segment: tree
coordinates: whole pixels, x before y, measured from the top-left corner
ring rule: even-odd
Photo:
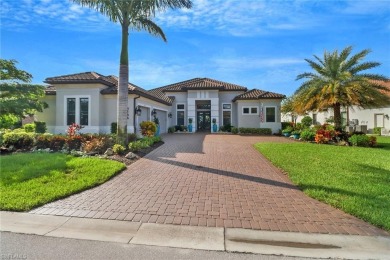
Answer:
[[[9,127],[10,124],[16,120],[20,120],[27,115],[35,113],[37,111],[42,112],[44,108],[48,107],[47,103],[40,100],[45,94],[45,86],[30,84],[32,79],[32,75],[25,71],[16,68],[17,60],[10,60],[0,59],[0,102],[1,106],[0,108],[1,112],[0,119],[1,127]]]
[[[156,11],[162,11],[168,8],[191,8],[192,4],[191,0],[72,0],[75,2],[82,5],[96,10],[108,17],[111,21],[120,23],[122,31],[122,41],[120,58],[118,92],[117,111],[117,142],[122,145],[126,143],[127,135],[128,98],[129,67],[128,56],[128,42],[129,28],[137,30],[146,30],[151,34],[161,38],[166,42],[166,38],[161,28],[150,19],[154,16]]]
[[[314,71],[303,73],[297,76],[297,80],[306,79],[297,90],[295,94],[294,108],[297,113],[301,114],[308,111],[321,110],[332,108],[334,113],[335,128],[341,130],[341,107],[357,106],[364,109],[388,106],[390,102],[389,96],[382,94],[386,91],[390,90],[380,83],[390,80],[386,77],[378,74],[362,73],[365,71],[380,66],[379,62],[361,62],[371,50],[366,49],[350,57],[353,48],[349,46],[340,53],[336,50],[332,52],[325,51],[322,59],[314,55],[315,61],[309,59],[305,59]]]
[[[293,105],[294,103],[294,96],[290,96],[286,98],[282,101],[281,108],[281,112],[287,116],[288,115],[292,116],[291,117],[291,122],[293,122],[295,123],[297,117],[297,113],[296,113]]]

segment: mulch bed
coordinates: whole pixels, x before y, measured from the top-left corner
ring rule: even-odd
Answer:
[[[133,163],[139,159],[143,157],[154,150],[160,146],[164,144],[163,140],[159,142],[155,143],[151,146],[149,148],[143,149],[137,152],[133,152],[138,156],[133,159],[128,159],[124,156],[126,155],[116,155],[108,156],[107,159],[118,161],[123,163],[127,166]]]

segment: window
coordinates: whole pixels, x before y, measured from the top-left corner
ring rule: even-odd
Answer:
[[[80,98],[80,125],[88,125],[89,107],[89,102],[88,98]]]
[[[67,101],[67,125],[70,125],[76,122],[76,99],[74,98],[68,98]]]
[[[84,126],[90,125],[89,124],[89,118],[90,112],[89,101],[90,97],[68,97],[66,98],[65,107],[65,122],[68,126],[74,123]]]
[[[251,114],[257,114],[257,107],[252,107],[251,110]]]
[[[242,110],[242,114],[245,115],[258,115],[258,107],[252,106],[254,107],[243,107]]]
[[[231,111],[232,105],[230,104],[222,104],[222,112],[223,120],[222,122],[224,126],[227,125],[231,125]]]
[[[266,107],[266,122],[276,122],[276,108],[274,107]]]
[[[177,104],[177,125],[185,125],[185,113],[184,108],[185,110],[185,105],[183,104]]]
[[[200,110],[204,109],[209,110],[211,109],[211,104],[197,104],[197,109]]]
[[[223,110],[231,110],[231,104],[223,104]]]

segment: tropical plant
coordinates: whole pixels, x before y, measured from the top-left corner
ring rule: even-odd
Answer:
[[[191,0],[73,0],[74,2],[96,10],[108,17],[111,21],[120,23],[122,31],[122,41],[120,57],[118,92],[117,117],[118,128],[117,129],[117,143],[124,145],[127,143],[127,122],[129,69],[128,52],[128,45],[129,29],[144,30],[153,35],[160,37],[165,41],[167,41],[165,35],[160,27],[151,20],[155,15],[156,11],[163,11],[168,8],[191,8],[192,4]]]
[[[299,113],[303,113],[307,111],[323,110],[332,107],[334,114],[335,129],[341,129],[341,107],[356,106],[362,109],[388,106],[390,103],[390,96],[383,95],[383,91],[389,91],[382,83],[389,80],[386,76],[361,72],[377,67],[381,64],[377,62],[361,62],[371,50],[366,49],[350,57],[352,50],[351,45],[340,52],[336,50],[332,52],[325,51],[322,59],[314,54],[315,61],[309,59],[305,59],[315,72],[306,72],[298,75],[296,80],[306,79],[297,90],[294,95],[294,110]]]
[[[154,136],[157,130],[157,127],[155,123],[151,121],[144,121],[140,123],[141,131],[143,136]]]
[[[32,75],[26,71],[20,70],[16,67],[17,61],[15,60],[10,60],[0,59],[0,96],[1,112],[0,119],[1,127],[8,127],[24,117],[37,111],[41,112],[49,106],[40,99],[45,95],[44,91],[45,87],[41,85],[30,84],[32,79]]]
[[[301,123],[303,126],[303,128],[308,128],[312,125],[313,121],[311,117],[310,116],[306,116],[301,119]]]

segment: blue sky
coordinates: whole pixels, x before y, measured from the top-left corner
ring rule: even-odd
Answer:
[[[370,72],[390,76],[390,0],[342,1],[277,1],[233,0],[193,0],[194,5],[191,10],[178,10],[161,13],[153,20],[163,28],[168,39],[167,43],[144,32],[131,32],[129,45],[130,57],[130,82],[148,89],[197,77],[208,77],[245,86],[249,89],[256,88],[291,95],[301,83],[295,80],[297,74],[311,70],[303,59],[311,58],[315,55],[322,56],[324,50],[340,50],[349,45],[354,46],[354,53],[367,48],[372,50],[366,60],[379,62],[383,64]],[[94,70],[104,75],[117,75],[120,49],[120,26],[111,22],[93,10],[81,7],[66,0],[2,0],[0,8],[1,16],[1,58],[19,60],[19,67],[31,73],[34,77],[34,83],[42,83],[45,78],[55,76]]]

